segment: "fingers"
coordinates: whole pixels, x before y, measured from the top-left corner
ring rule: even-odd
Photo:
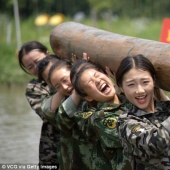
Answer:
[[[74,63],[76,63],[78,59],[76,55],[72,53],[71,56],[71,61]]]
[[[78,61],[78,59],[77,55],[72,53],[71,56],[71,61],[74,63]],[[82,59],[87,60],[91,59],[90,58],[87,53],[84,52],[83,55]]]
[[[87,53],[84,52],[83,55],[83,59],[85,60],[89,60],[90,58]]]

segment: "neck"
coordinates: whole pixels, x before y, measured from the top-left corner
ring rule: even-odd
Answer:
[[[115,94],[114,98],[112,99],[114,100],[109,101],[113,104],[121,104],[121,103],[117,95]]]

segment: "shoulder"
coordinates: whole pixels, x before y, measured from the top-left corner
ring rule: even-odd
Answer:
[[[155,101],[156,108],[160,110],[168,110],[166,109],[170,110],[170,100],[166,101]]]
[[[28,93],[32,94],[36,94],[39,95],[37,94],[41,95],[50,93],[50,89],[46,83],[44,82],[40,82],[36,79],[34,79],[30,80],[30,81],[27,85],[26,90],[26,94],[30,94]]]

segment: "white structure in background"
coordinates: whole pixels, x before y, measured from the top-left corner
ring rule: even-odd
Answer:
[[[19,14],[18,5],[18,1],[17,0],[13,0],[14,8],[14,12],[15,22],[16,30],[17,44],[17,49],[20,49],[21,45],[21,40],[20,25]]]
[[[84,12],[82,11],[80,11],[76,13],[75,14],[73,17],[74,21],[78,22],[82,22],[85,18],[86,17]]]

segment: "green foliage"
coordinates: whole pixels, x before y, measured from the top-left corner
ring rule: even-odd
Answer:
[[[17,52],[14,44],[9,46],[3,43],[0,43],[1,48],[0,53],[0,78],[1,86],[3,83],[8,84],[22,84],[26,82],[28,77],[19,67],[17,57]]]
[[[60,1],[52,0],[17,0],[18,3],[20,16],[23,18],[28,18],[33,15],[38,15],[42,13],[47,13],[51,15],[58,13],[62,13],[67,16],[73,16],[76,12],[81,11],[85,12],[86,15],[89,15],[91,9],[95,9],[99,15],[102,11],[112,10],[111,11],[112,13],[120,16],[121,17],[125,17],[126,16],[135,18],[136,17],[158,18],[163,17],[169,17],[170,15],[169,11],[170,5],[170,4],[169,0],[158,1],[150,0],[107,0],[103,1],[97,0],[82,0],[84,1],[76,0],[58,0]],[[0,10],[4,15],[4,13],[8,15],[9,16],[13,16],[13,0],[1,0]]]
[[[22,84],[29,81],[30,76],[23,72],[19,66],[17,58],[17,44],[14,20],[12,18],[11,23],[11,39],[8,45],[6,41],[7,31],[7,25],[5,19],[2,24],[2,19],[0,23],[3,26],[0,32],[0,48],[1,46],[0,55],[0,81],[2,85],[2,83],[13,84]],[[162,20],[155,20],[144,18],[133,19],[125,18],[118,18],[116,19],[110,19],[109,24],[107,20],[100,19],[95,26],[97,28],[112,32],[119,34],[130,36],[159,41],[161,25]],[[35,15],[26,20],[22,19],[20,20],[21,28],[21,35],[22,43],[29,41],[35,40],[39,41],[48,47],[49,51],[52,52],[49,42],[49,37],[50,33],[54,27],[47,25],[42,27],[38,27],[34,25]],[[90,19],[88,18],[81,23],[90,26],[94,26]],[[64,21],[72,21],[72,18],[67,17]]]

